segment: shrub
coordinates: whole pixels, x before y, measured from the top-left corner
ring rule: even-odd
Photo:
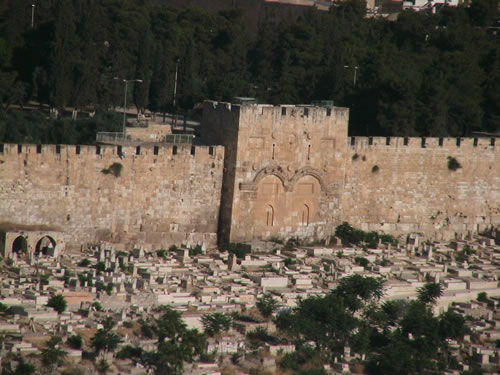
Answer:
[[[379,236],[382,243],[385,244],[397,245],[397,239],[393,236],[389,234],[382,234]]]
[[[356,153],[352,156],[352,160],[354,161],[358,159],[359,158],[359,154],[357,153]]]
[[[90,266],[91,263],[89,259],[82,259],[78,264],[78,266],[82,267],[86,267]]]
[[[461,168],[461,165],[456,158],[449,156],[448,157],[448,169],[454,171],[455,171],[460,168]]]
[[[97,311],[99,312],[103,310],[103,308],[100,302],[94,302],[92,305],[96,310]]]
[[[134,347],[130,345],[125,345],[117,352],[116,357],[120,359],[139,358],[141,358],[143,350],[139,347]]]
[[[369,264],[369,260],[363,257],[355,257],[355,263],[365,268],[367,268]]]
[[[223,252],[227,251],[230,253],[234,254],[238,258],[243,258],[248,254],[251,252],[251,246],[247,244],[237,243],[231,243],[223,245],[222,245],[220,249]]]
[[[59,313],[61,313],[66,310],[67,304],[67,303],[63,295],[55,295],[48,300],[47,306],[52,308]]]
[[[160,257],[165,258],[167,255],[167,250],[163,249],[161,249],[156,252],[156,253],[158,257]]]
[[[79,335],[73,335],[68,338],[67,343],[71,348],[76,349],[81,349],[83,342],[82,337]]]
[[[378,165],[374,165],[372,168],[372,173],[376,173],[380,170],[379,169]]]
[[[482,292],[478,293],[477,297],[477,301],[482,302],[488,302],[488,297],[486,292]]]
[[[123,168],[122,164],[120,163],[115,162],[108,168],[102,170],[101,172],[104,174],[111,174],[115,176],[115,177],[119,177]]]
[[[194,256],[201,255],[202,253],[202,249],[201,245],[196,245],[195,247],[190,249],[189,252],[189,256]]]
[[[99,262],[95,265],[95,269],[98,271],[103,272],[107,269],[106,268],[105,262],[99,261],[101,262]]]

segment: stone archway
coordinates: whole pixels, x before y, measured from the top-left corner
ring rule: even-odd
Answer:
[[[54,252],[57,244],[55,240],[51,237],[47,235],[45,235],[38,240],[35,247],[34,255],[37,256],[54,256]]]
[[[28,243],[25,237],[23,236],[19,236],[13,241],[12,245],[11,254],[16,254],[17,257],[26,257],[28,254]]]

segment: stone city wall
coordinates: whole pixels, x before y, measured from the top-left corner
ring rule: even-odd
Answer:
[[[28,145],[0,144],[0,223],[42,226],[63,233],[68,248],[102,241],[125,244],[127,249],[138,246],[156,249],[184,242],[190,244],[202,243],[209,247],[215,245],[222,182],[224,151],[223,147],[180,145],[138,147],[104,146]],[[118,177],[114,175],[111,166],[115,163],[121,169]]]
[[[427,236],[447,239],[454,238],[456,233],[480,232],[492,226],[496,228],[500,223],[500,148],[499,139],[481,138],[414,138],[357,137],[348,139],[350,150],[347,156],[347,163],[342,201],[342,219],[361,229],[396,233],[421,232]],[[455,158],[462,167],[453,171],[448,168],[448,157]]]
[[[221,215],[227,226],[222,228],[225,241],[242,241],[254,238],[289,237],[324,237],[331,234],[332,222],[337,222],[336,217],[340,215],[339,209],[347,147],[347,132],[348,110],[344,108],[321,108],[310,106],[234,105],[227,103],[205,102],[201,137],[221,135],[208,141],[226,146],[226,167]]]

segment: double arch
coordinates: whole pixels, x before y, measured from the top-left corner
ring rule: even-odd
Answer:
[[[270,176],[274,176],[278,178],[281,182],[285,191],[289,192],[294,191],[297,184],[300,179],[306,176],[311,176],[318,180],[322,191],[326,192],[327,188],[325,183],[321,172],[311,167],[304,167],[298,170],[288,179],[281,167],[265,167],[260,170],[253,179],[252,183],[246,185],[251,185],[252,190],[256,190],[256,188],[260,181],[266,177]]]
[[[56,256],[60,250],[64,248],[64,242],[58,232],[50,231],[46,232],[42,231],[5,231],[0,244],[0,255],[6,258],[16,255],[16,256],[21,258],[33,256]]]

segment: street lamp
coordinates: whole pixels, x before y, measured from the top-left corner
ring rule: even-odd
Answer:
[[[34,17],[35,5],[33,2],[32,6],[31,23],[31,28],[35,27],[34,26]]]
[[[141,83],[144,81],[140,79],[130,79],[132,80],[121,79],[118,77],[114,77],[114,80],[120,80],[125,83],[124,99],[123,116],[123,125],[122,130],[124,139],[125,138],[126,130],[126,115],[127,99],[127,95],[128,83],[131,82],[137,82]]]
[[[177,120],[176,101],[177,88],[178,70],[178,66],[180,61],[179,57],[176,61],[176,66],[174,84],[173,103],[174,116],[175,118],[173,125],[175,127],[177,124]]]
[[[359,68],[358,66],[354,66],[353,69],[354,69],[353,80],[353,86],[355,87],[356,85],[357,71]],[[348,65],[344,65],[345,70],[346,69],[350,68],[350,66]]]

